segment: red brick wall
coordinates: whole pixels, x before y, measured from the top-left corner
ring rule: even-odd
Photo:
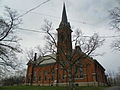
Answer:
[[[88,59],[85,59],[81,61],[81,63],[83,66],[83,76],[84,74],[83,78],[78,78],[74,80],[77,82],[95,82],[93,81],[101,82],[105,82],[105,74],[103,69],[97,64],[92,60]],[[33,71],[35,75],[35,79],[33,74],[33,79],[34,77],[33,82],[33,83],[40,84],[47,84],[51,85],[56,82],[54,81],[57,80],[57,64],[49,64],[51,65],[46,65],[38,66],[34,67]],[[59,83],[64,83],[68,81],[67,78],[67,74],[61,67],[60,65],[59,67]],[[30,65],[28,65],[27,77],[28,78],[26,79],[31,78],[32,68],[32,66]]]

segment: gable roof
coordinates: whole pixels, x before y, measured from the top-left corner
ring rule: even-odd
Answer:
[[[105,69],[98,61],[94,59],[94,62],[99,66],[105,71]]]
[[[38,66],[41,65],[45,64],[44,65],[46,64],[55,63],[56,62],[55,58],[56,60],[56,55],[55,54],[51,54],[49,55],[45,55],[47,56],[40,57],[36,60],[28,60],[30,61],[26,64],[28,65],[29,64],[33,64]]]
[[[28,64],[27,64],[28,65],[28,64],[33,64],[37,66],[52,65],[53,64],[56,63],[56,60],[55,59],[56,59],[56,54],[50,54],[50,55],[46,55],[46,56],[40,57],[36,61],[31,60],[28,62]],[[100,66],[105,71],[104,67],[96,59],[94,59],[91,57],[90,56],[87,56],[88,59],[94,61],[96,65]],[[79,50],[78,50],[79,51]],[[79,53],[79,52],[78,53]]]

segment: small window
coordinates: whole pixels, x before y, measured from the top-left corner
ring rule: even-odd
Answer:
[[[36,81],[36,72],[33,72],[33,80]]]
[[[54,75],[52,75],[51,79],[53,82],[54,78]]]
[[[63,79],[65,79],[65,74],[63,70],[62,80]]]
[[[53,73],[51,74],[55,74],[55,71],[54,70],[50,71]]]
[[[47,80],[47,71],[44,71],[44,80]]]
[[[47,80],[47,76],[45,74],[44,78],[45,82]]]
[[[79,67],[80,75],[80,76],[78,77],[83,78],[83,66],[84,65],[80,64],[80,69]]]
[[[78,68],[77,71],[75,75],[75,78],[78,79],[79,77],[79,72],[80,72]]]
[[[39,81],[41,81],[41,76],[39,76]]]
[[[83,72],[80,72],[80,78],[83,78]]]
[[[63,75],[62,77],[63,81],[65,78]]]
[[[96,78],[95,75],[92,75],[93,82],[94,81],[95,81]]]

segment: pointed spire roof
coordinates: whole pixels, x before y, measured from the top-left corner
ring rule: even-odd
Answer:
[[[67,19],[66,11],[65,4],[64,2],[63,8],[62,17],[62,21],[60,22],[67,23],[68,22]]]
[[[62,19],[60,24],[59,27],[64,27],[65,26],[70,28],[70,25],[67,19],[67,16],[66,11],[65,4],[64,2],[63,6]]]

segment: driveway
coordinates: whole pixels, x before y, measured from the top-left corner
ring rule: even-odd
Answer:
[[[111,87],[103,90],[120,90],[120,86],[115,86]]]

